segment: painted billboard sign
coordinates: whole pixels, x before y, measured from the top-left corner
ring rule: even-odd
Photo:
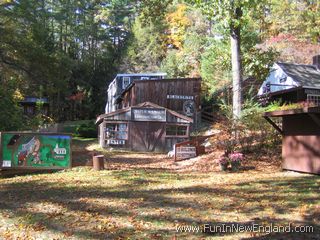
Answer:
[[[7,133],[1,133],[1,168],[14,168],[57,169],[66,168],[71,167],[71,136],[62,134],[34,133],[5,132]]]

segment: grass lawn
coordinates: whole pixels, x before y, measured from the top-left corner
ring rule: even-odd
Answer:
[[[165,160],[165,156],[156,154],[114,153],[107,156],[107,170],[97,172],[86,166],[49,174],[40,174],[0,178],[0,239],[206,239],[320,239],[320,176],[283,172],[276,168],[250,169],[234,173],[229,172],[185,170],[165,166],[174,166],[171,160]],[[253,223],[263,225],[284,226],[291,223],[291,228],[309,225],[313,226],[313,233],[252,233],[223,233],[200,232],[205,225],[207,230],[210,223],[212,231],[217,226],[230,226],[240,224],[248,226]],[[199,233],[177,232],[183,226],[201,227]],[[92,142],[88,141],[83,146]]]

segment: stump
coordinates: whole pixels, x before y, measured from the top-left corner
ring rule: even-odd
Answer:
[[[104,155],[96,155],[94,156],[93,157],[93,169],[97,171],[103,170],[104,168]]]

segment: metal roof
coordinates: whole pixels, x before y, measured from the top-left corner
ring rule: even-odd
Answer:
[[[285,63],[277,62],[277,66],[278,64],[284,72],[295,81],[298,85],[303,87],[320,88],[320,70],[314,65],[305,65],[289,63]]]
[[[48,103],[48,98],[44,98],[30,97],[26,97],[21,101],[19,102],[24,103],[38,103],[36,102]]]
[[[159,72],[157,73],[129,73],[117,74],[117,77],[124,77],[139,76],[145,77],[154,76],[164,76],[168,75],[165,73]]]

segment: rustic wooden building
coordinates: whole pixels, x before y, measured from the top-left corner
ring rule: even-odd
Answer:
[[[107,102],[105,108],[105,113],[109,113],[119,109],[118,104],[115,100],[116,100],[123,91],[134,81],[144,80],[148,80],[163,79],[166,75],[166,73],[138,73],[134,74],[117,74],[113,81],[109,84],[107,91]]]
[[[127,107],[110,113],[100,115],[97,119],[96,123],[99,124],[99,142],[101,147],[105,147],[109,146],[128,149],[138,151],[152,151],[163,152],[173,149],[174,144],[180,142],[188,140],[190,136],[190,124],[194,121],[190,118],[177,112],[150,102],[145,102],[136,105]]]
[[[48,98],[27,97],[26,97],[24,99],[19,102],[19,104],[23,107],[23,111],[25,115],[32,116],[36,115],[36,114],[40,113],[44,115],[48,115],[49,109],[49,103]],[[37,104],[41,104],[41,109],[38,109]]]
[[[136,105],[148,101],[172,110],[189,117],[193,119],[194,123],[196,124],[200,121],[201,101],[201,78],[180,78],[178,79],[166,79],[133,81],[131,85],[122,92],[116,100],[120,109]]]
[[[283,169],[309,173],[320,174],[320,106],[315,107],[308,107],[297,109],[279,111],[267,112],[264,115],[267,120],[280,132],[283,138],[282,143],[282,157],[283,161],[282,164]],[[282,118],[282,126],[277,125],[271,118]]]

